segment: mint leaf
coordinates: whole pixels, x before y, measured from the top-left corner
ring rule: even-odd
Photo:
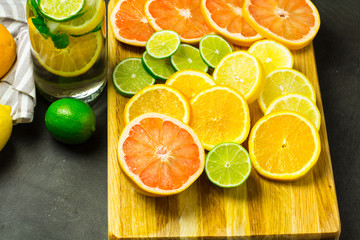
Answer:
[[[46,40],[49,36],[51,34],[49,29],[45,23],[43,18],[41,17],[35,17],[37,18],[32,18],[32,22],[37,29]]]
[[[70,43],[68,35],[63,33],[64,34],[59,34],[55,35],[51,34],[50,36],[56,48],[61,49],[66,48],[69,44]]]

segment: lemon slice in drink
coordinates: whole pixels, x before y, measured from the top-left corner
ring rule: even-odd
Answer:
[[[41,12],[47,19],[51,19],[55,21],[66,21],[71,19],[84,8],[85,0],[60,0],[62,1],[55,0],[42,0],[40,1],[39,2],[39,7]]]
[[[65,32],[72,35],[81,35],[89,32],[96,28],[103,20],[106,12],[106,7],[104,1],[100,0],[86,0],[82,11],[83,15],[79,17],[67,22],[63,22],[58,25],[58,31]]]
[[[28,21],[29,25],[30,40],[31,40],[35,56],[41,65],[48,71],[56,75],[66,77],[74,77],[83,74],[91,68],[97,60],[101,52],[103,43],[103,37],[101,31],[99,31],[79,37],[73,37],[69,36],[70,44],[65,49],[59,49],[55,47],[51,38],[45,39],[34,26],[31,20]]]

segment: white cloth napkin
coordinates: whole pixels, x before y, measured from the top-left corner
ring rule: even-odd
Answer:
[[[0,104],[12,106],[11,116],[14,124],[32,122],[34,113],[34,109],[36,102],[36,93],[33,72],[33,68],[30,49],[31,46],[26,18],[26,0],[0,0],[0,23],[6,27],[15,39],[17,46],[17,57],[14,65],[4,78],[0,80]]]

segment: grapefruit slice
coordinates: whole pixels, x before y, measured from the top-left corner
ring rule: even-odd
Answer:
[[[193,131],[188,126],[176,119],[161,114],[153,113],[147,113],[136,118],[127,125],[121,134],[118,146],[118,155],[121,168],[128,178],[137,186],[141,193],[152,196],[166,196],[176,194],[181,192],[190,186],[201,174],[204,168],[205,155],[204,150],[199,140]]]
[[[242,46],[249,46],[256,41],[261,39],[263,37],[255,31],[245,20],[242,15],[243,0],[201,0],[201,11],[205,19],[209,26],[211,26],[213,30],[230,42]]]
[[[202,15],[200,9],[201,0],[186,0],[188,1],[180,0],[148,0],[145,5],[145,14],[148,20],[151,25],[156,31],[165,30],[172,30],[176,32],[180,35],[181,40],[186,43],[197,43],[203,36],[212,32],[211,28],[207,25],[205,20]]]
[[[259,33],[263,36],[280,42],[292,50],[301,49],[310,43],[318,32],[320,25],[320,16],[314,4],[309,0],[245,0],[243,10],[243,15],[246,21]]]
[[[147,41],[154,32],[155,32],[150,25],[144,13],[144,7],[146,0],[120,0],[116,5],[111,13],[110,20],[113,31],[115,35],[116,39],[124,43],[136,46],[145,46]]]

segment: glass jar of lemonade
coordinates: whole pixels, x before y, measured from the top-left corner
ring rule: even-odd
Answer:
[[[80,99],[86,102],[91,102],[101,93],[105,86],[106,82],[107,63],[106,30],[106,8],[104,0],[27,0],[27,18],[28,22],[35,81],[38,91],[49,100],[52,101],[62,98],[68,97]]]

